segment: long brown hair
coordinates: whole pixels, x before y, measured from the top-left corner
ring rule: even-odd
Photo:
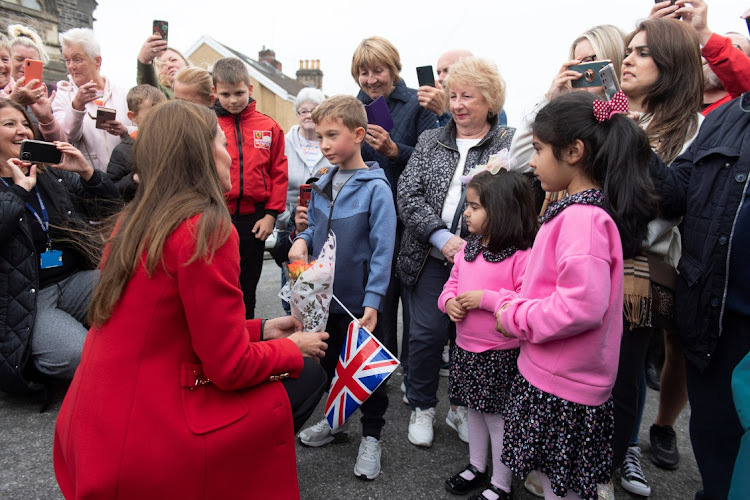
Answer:
[[[150,111],[140,128],[139,136],[134,146],[133,169],[138,176],[140,184],[133,201],[124,209],[108,242],[100,279],[90,305],[89,320],[92,325],[101,326],[109,319],[127,284],[136,271],[144,255],[146,271],[150,277],[158,264],[166,270],[163,255],[165,241],[183,221],[197,214],[202,214],[195,230],[195,252],[185,265],[200,259],[210,262],[216,249],[227,241],[231,230],[231,221],[225,202],[214,159],[214,139],[217,132],[217,118],[211,109],[184,101],[171,101],[159,105]]]
[[[626,41],[627,47],[638,32],[645,30],[648,48],[659,71],[659,77],[647,94],[643,101],[643,108],[654,115],[646,130],[652,145],[656,145],[656,153],[665,163],[669,163],[678,156],[688,139],[697,133],[698,126],[698,114],[701,108],[703,88],[703,75],[699,41],[695,30],[684,22],[665,18],[643,20],[636,30],[629,35]]]

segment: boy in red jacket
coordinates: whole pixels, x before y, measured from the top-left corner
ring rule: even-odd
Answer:
[[[219,124],[225,135],[228,143],[227,148],[232,158],[231,173],[232,188],[225,196],[232,220],[240,236],[240,285],[243,292],[247,318],[254,318],[255,293],[262,269],[265,241],[273,230],[276,218],[285,208],[288,179],[288,170],[283,130],[274,120],[256,110],[256,101],[251,98],[253,87],[243,62],[235,58],[225,58],[216,62],[213,69],[213,78],[218,98],[215,108]]]

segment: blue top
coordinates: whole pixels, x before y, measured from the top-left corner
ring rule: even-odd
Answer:
[[[327,238],[328,231],[332,229],[337,239],[334,285],[334,294],[354,315],[364,314],[364,307],[371,307],[381,311],[381,303],[389,284],[396,232],[396,212],[390,186],[384,172],[376,162],[366,162],[369,168],[355,171],[354,175],[344,184],[335,200],[331,196],[331,182],[339,166],[333,167],[314,185],[308,211],[309,228],[297,237],[305,239],[313,257],[317,258]],[[331,312],[340,314],[345,312],[334,300],[331,304]]]

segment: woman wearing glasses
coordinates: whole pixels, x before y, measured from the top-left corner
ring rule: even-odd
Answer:
[[[133,125],[127,117],[126,89],[121,88],[100,73],[101,61],[101,49],[91,29],[74,28],[60,35],[60,40],[64,62],[69,73],[69,81],[59,81],[57,94],[52,106],[55,118],[59,121],[69,141],[83,153],[89,163],[97,170],[106,172],[110,155],[115,146],[128,134]],[[97,128],[97,114],[100,107],[116,110],[115,119],[104,122]]]

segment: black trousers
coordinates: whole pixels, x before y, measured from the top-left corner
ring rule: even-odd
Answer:
[[[233,224],[238,231],[240,243],[240,286],[242,290],[246,311],[246,319],[253,319],[256,300],[256,290],[262,271],[265,242],[256,238],[252,230],[256,222],[262,218],[265,214],[260,203],[260,210],[256,209],[253,214],[241,215],[233,215],[231,219]]]
[[[613,471],[618,469],[624,460],[638,418],[639,400],[646,356],[652,331],[652,327],[635,328],[631,331],[627,322],[623,317],[623,334],[621,342],[617,377],[612,392],[614,407]]]
[[[295,435],[300,431],[315,409],[320,400],[322,395],[329,387],[328,380],[325,371],[318,362],[310,358],[305,358],[302,372],[299,377],[295,379],[289,378],[281,381],[288,395],[292,409]]]
[[[691,408],[690,429],[691,442],[698,467],[702,478],[703,490],[697,493],[695,498],[703,500],[722,500],[727,498],[735,461],[738,453],[743,432],[734,404],[731,388],[731,379],[734,368],[750,351],[750,317],[725,310],[722,333],[708,367],[702,373],[689,362],[686,363],[687,386]]]
[[[361,420],[363,437],[371,436],[379,440],[385,421],[384,417],[389,403],[386,384],[382,383],[359,408],[362,414]],[[347,314],[329,314],[326,330],[330,335],[325,357],[321,361],[321,365],[327,374],[328,388],[333,377],[340,353],[345,341],[349,324],[352,320]],[[381,331],[381,314],[378,314],[378,324],[372,334],[382,342]]]

